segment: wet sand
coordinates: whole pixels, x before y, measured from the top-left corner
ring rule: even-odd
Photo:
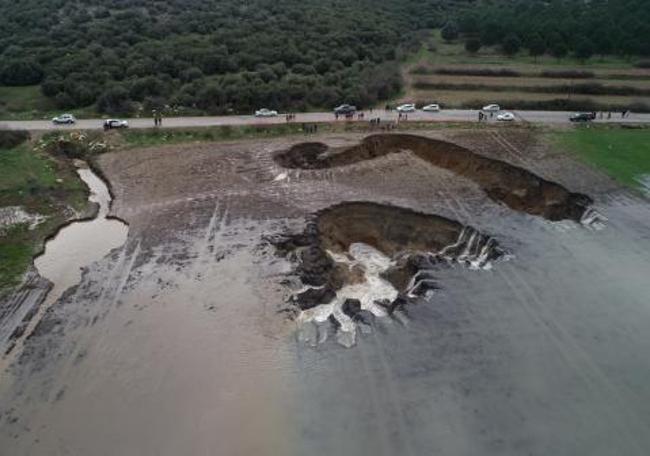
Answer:
[[[112,213],[129,222],[128,242],[88,268],[80,282],[52,306],[25,345],[17,364],[0,381],[0,447],[9,454],[122,454],[319,455],[342,453],[357,455],[483,454],[644,455],[650,451],[650,362],[646,359],[650,348],[647,273],[650,269],[649,201],[620,190],[608,179],[555,153],[533,136],[490,136],[436,132],[464,146],[517,165],[530,164],[535,173],[595,198],[597,209],[610,219],[602,231],[589,230],[571,221],[555,222],[516,212],[491,200],[472,182],[420,162],[407,153],[333,170],[284,170],[271,160],[271,153],[287,146],[286,140],[161,148],[102,156],[100,162],[116,193]],[[333,336],[318,346],[281,312],[291,291],[282,283],[292,266],[263,241],[264,235],[302,230],[306,216],[324,207],[353,199],[387,203],[443,216],[492,234],[515,257],[486,271],[452,265],[436,272],[442,290],[406,308],[405,319],[377,318],[371,332],[359,334],[353,348],[340,347]],[[319,138],[330,146],[355,145],[360,136]]]

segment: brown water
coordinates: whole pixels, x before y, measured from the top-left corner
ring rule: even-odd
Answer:
[[[35,316],[30,322],[22,338],[18,340],[13,351],[14,356],[20,352],[24,339],[30,335],[49,307],[60,298],[63,292],[80,282],[83,268],[104,257],[113,249],[119,247],[127,240],[128,226],[119,220],[107,218],[111,202],[111,196],[107,186],[90,168],[82,167],[77,170],[80,177],[88,187],[90,191],[89,201],[99,204],[98,213],[94,219],[86,221],[75,222],[65,227],[53,238],[46,243],[44,253],[35,259],[34,263],[40,275],[53,283],[53,287]],[[4,360],[0,367],[9,363],[12,358]]]

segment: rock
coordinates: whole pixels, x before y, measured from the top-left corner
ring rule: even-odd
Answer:
[[[324,286],[320,288],[310,288],[298,294],[294,298],[294,300],[301,310],[306,310],[317,306],[323,304],[331,302],[336,296],[334,290],[327,286]]]
[[[361,302],[357,299],[346,299],[342,306],[342,311],[347,315],[353,319],[361,310]]]

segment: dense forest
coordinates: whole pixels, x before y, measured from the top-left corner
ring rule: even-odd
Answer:
[[[262,106],[289,111],[328,107],[344,101],[364,107],[396,95],[401,90],[400,59],[417,48],[434,27],[442,27],[444,39],[464,39],[469,52],[484,45],[500,45],[506,54],[528,49],[531,54],[576,55],[582,59],[594,54],[650,55],[650,3],[646,0],[548,0],[467,0],[75,0],[0,0],[0,84],[10,86],[41,84],[41,91],[61,109],[92,106],[105,113],[123,113],[168,106],[209,113],[249,112]]]
[[[500,45],[505,54],[513,54],[524,48],[532,55],[550,54],[561,59],[569,54],[581,59],[586,59],[594,55],[650,56],[650,0],[586,0],[582,1],[568,0],[481,0],[462,10],[443,27],[443,38],[455,39],[462,35],[466,41],[466,49],[477,50],[482,46]]]
[[[128,112],[137,107],[147,110],[159,105],[182,106],[213,113],[246,112],[264,106],[286,110],[329,106],[343,101],[366,106],[396,94],[401,86],[398,60],[406,53],[417,48],[422,39],[420,32],[442,24],[440,0],[102,0],[20,0],[0,0],[0,79],[3,85],[41,85],[44,95],[53,98],[59,108],[83,107],[94,103],[101,112]]]

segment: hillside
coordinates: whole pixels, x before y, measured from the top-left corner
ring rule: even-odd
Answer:
[[[81,107],[96,103],[100,112],[126,112],[140,105],[146,110],[161,104],[191,108],[214,113],[245,112],[264,105],[296,110],[317,106],[327,106],[344,99],[364,106],[395,94],[401,88],[397,60],[420,44],[418,31],[440,24],[439,1],[360,0],[352,2],[336,0],[252,0],[244,3],[236,0],[147,0],[115,1],[29,0],[18,2],[0,0],[0,48],[2,52],[0,75],[3,84],[12,86],[42,84],[42,93],[53,100],[59,109]]]

